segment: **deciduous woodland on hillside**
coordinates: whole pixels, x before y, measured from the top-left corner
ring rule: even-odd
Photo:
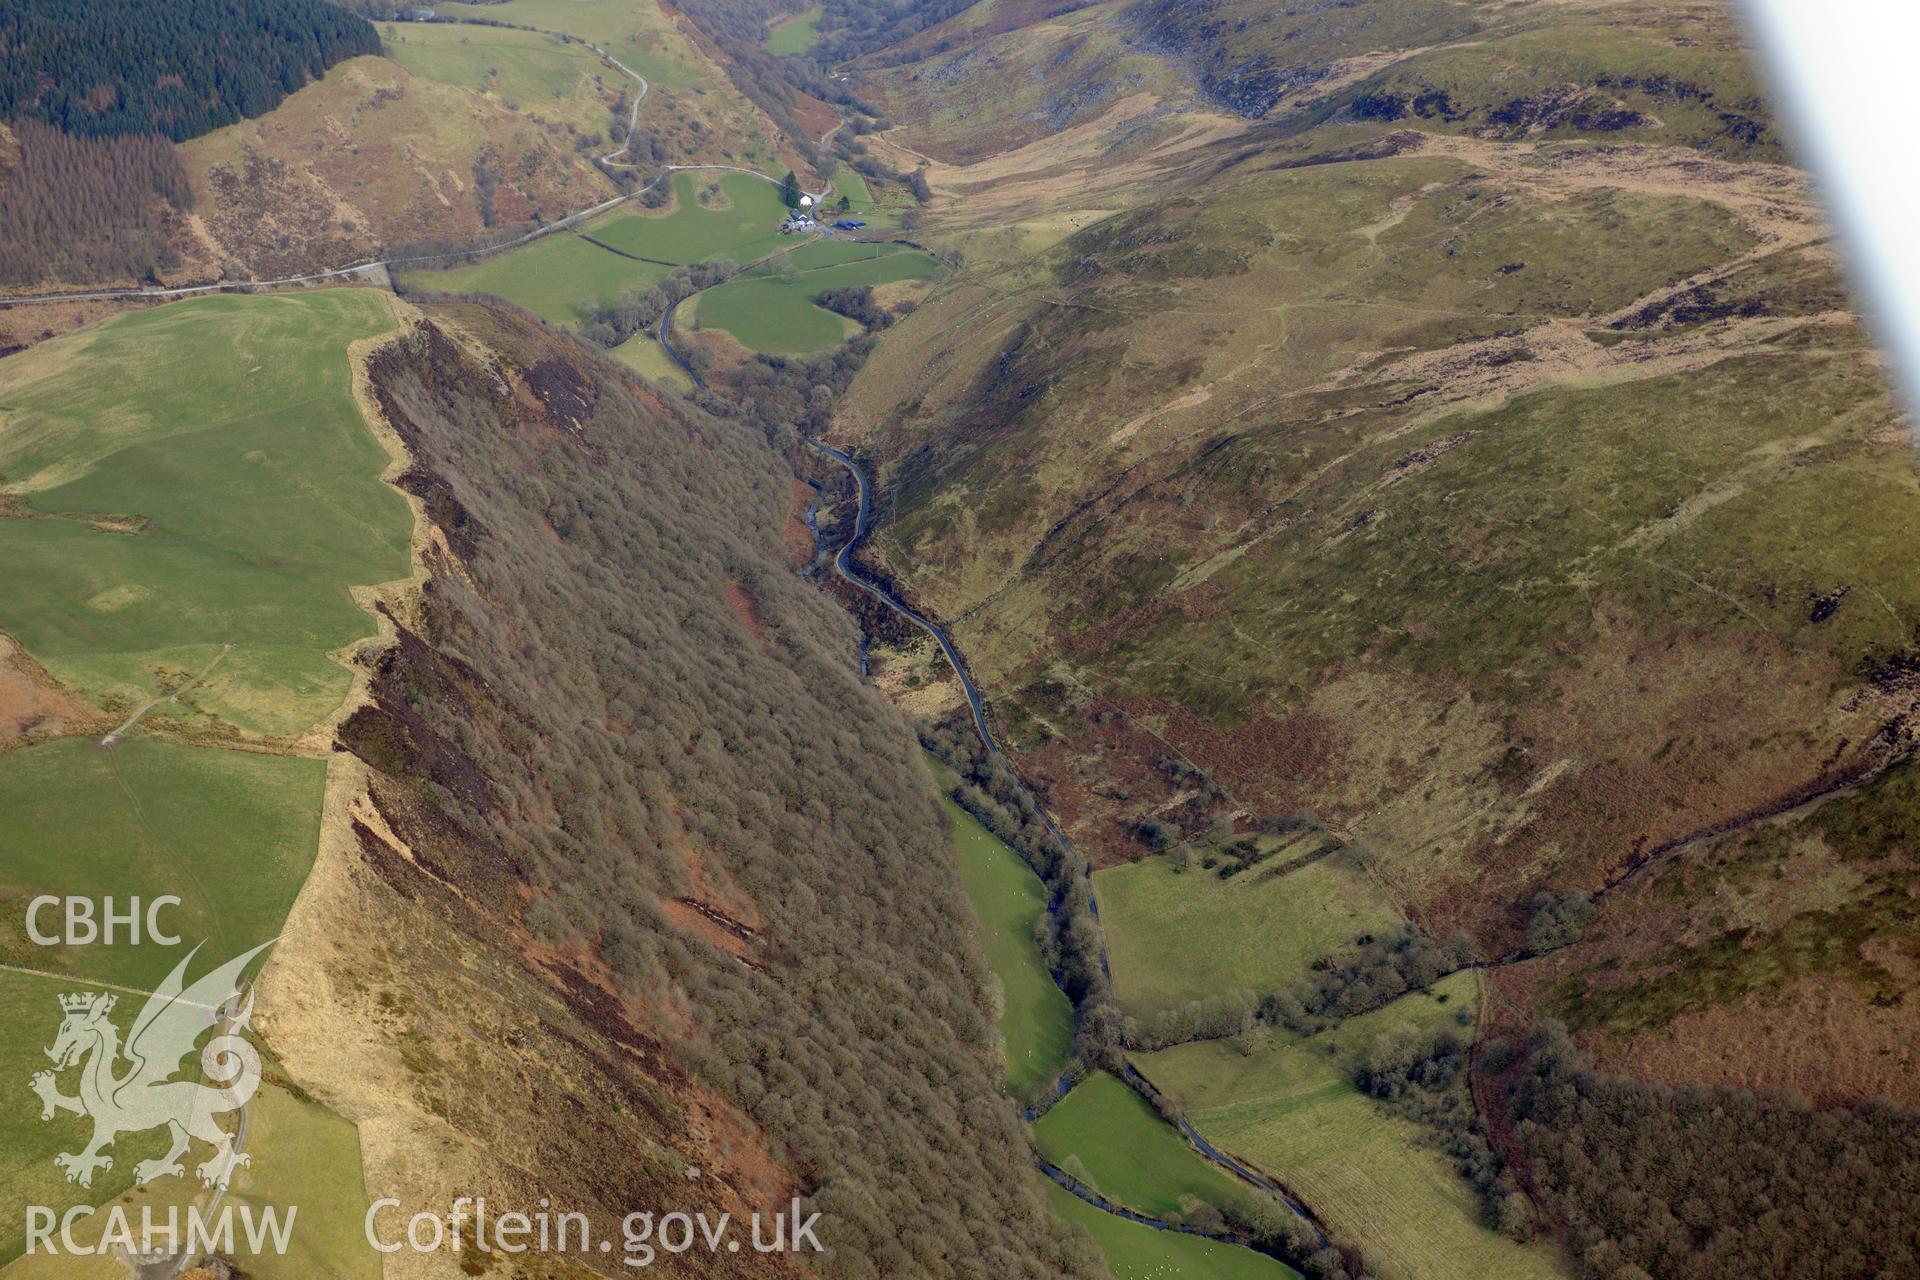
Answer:
[[[378,680],[379,704],[348,722],[342,740],[378,769],[375,798],[429,873],[481,898],[519,904],[545,946],[592,953],[623,997],[656,1012],[647,1035],[763,1125],[812,1203],[827,1213],[833,1276],[1094,1276],[1099,1264],[1050,1220],[1027,1166],[1018,1120],[999,1094],[984,970],[970,943],[947,831],[909,737],[855,671],[852,627],[787,565],[780,530],[792,503],[789,475],[760,432],[640,393],[592,355],[505,313],[468,306],[451,313],[513,358],[517,397],[431,325],[378,356],[373,371],[379,400],[417,458],[409,479],[461,558],[433,578],[425,630],[390,655]],[[685,897],[754,923],[723,946],[687,930],[663,907]],[[419,872],[393,862],[389,872],[425,889]]]

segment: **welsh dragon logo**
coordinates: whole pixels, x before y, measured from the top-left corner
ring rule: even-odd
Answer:
[[[184,1173],[181,1158],[194,1138],[211,1145],[214,1155],[195,1169],[202,1184],[225,1186],[234,1168],[251,1163],[218,1119],[247,1105],[258,1088],[262,1072],[257,1050],[243,1037],[252,1017],[253,992],[241,1003],[240,974],[271,942],[250,950],[186,987],[183,978],[199,946],[187,955],[146,1002],[124,1040],[110,1017],[119,997],[93,991],[60,996],[63,1019],[53,1045],[45,1051],[55,1065],[32,1076],[31,1087],[43,1102],[42,1121],[50,1121],[63,1111],[92,1119],[93,1137],[82,1151],[55,1156],[68,1181],[90,1188],[96,1170],[112,1170],[112,1158],[101,1153],[121,1135],[168,1128],[172,1146],[163,1158],[138,1162],[133,1171],[138,1184]],[[202,1035],[218,1025],[220,1032],[201,1049],[200,1064],[205,1083],[174,1078]],[[78,1066],[78,1096],[59,1092],[59,1076]]]

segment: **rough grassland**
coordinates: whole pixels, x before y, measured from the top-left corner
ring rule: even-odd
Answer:
[[[1137,1067],[1182,1106],[1190,1120],[1209,1140],[1264,1169],[1294,1189],[1337,1233],[1363,1242],[1368,1254],[1403,1280],[1453,1280],[1464,1275],[1494,1280],[1527,1280],[1564,1275],[1551,1252],[1515,1243],[1479,1225],[1477,1199],[1444,1153],[1424,1143],[1425,1133],[1359,1092],[1350,1080],[1354,1064],[1381,1035],[1403,1028],[1448,1029],[1467,1039],[1476,997],[1476,975],[1465,972],[1307,1040],[1271,1043],[1246,1056],[1220,1042],[1203,1042],[1136,1057]],[[1455,1018],[1463,1010],[1470,1018],[1465,1028]]]
[[[606,199],[615,191],[565,125],[554,120],[544,125],[468,89],[413,73],[386,58],[364,57],[340,64],[269,113],[198,138],[180,148],[195,189],[196,215],[232,263],[228,276],[269,278],[384,256],[378,249],[428,239],[473,237],[491,226],[515,226],[556,219]],[[496,175],[489,200],[483,201],[477,173],[483,169]]]
[[[551,324],[575,328],[582,322],[582,309],[593,303],[610,301],[622,291],[642,289],[669,274],[670,268],[627,258],[597,246],[573,234],[559,233],[467,266],[405,273],[401,278],[404,285],[454,294],[494,294],[536,313]]]
[[[1226,879],[1198,866],[1177,873],[1168,858],[1157,857],[1096,872],[1095,881],[1117,994],[1125,1012],[1139,1016],[1234,990],[1266,991],[1285,987],[1315,960],[1365,932],[1389,929],[1401,918],[1383,892],[1336,854],[1277,877],[1258,867]],[[1273,861],[1283,861],[1292,850],[1281,850]]]
[[[1034,1128],[1041,1150],[1047,1159],[1094,1187],[1107,1198],[1144,1214],[1165,1218],[1183,1211],[1183,1201],[1199,1200],[1223,1208],[1252,1194],[1193,1150],[1139,1093],[1114,1075],[1102,1071],[1087,1078],[1040,1119]]]
[[[655,0],[508,0],[504,3],[440,5],[442,16],[524,24],[545,31],[564,32],[599,45],[650,83],[637,119],[640,134],[663,145],[667,159],[677,162],[721,163],[774,172],[780,145],[777,128],[737,90],[728,76],[686,32],[686,18],[671,18]],[[638,88],[609,70],[605,82],[617,91]]]
[[[1278,1261],[1245,1249],[1199,1238],[1160,1230],[1127,1221],[1085,1203],[1049,1181],[1046,1188],[1050,1206],[1057,1216],[1086,1230],[1105,1255],[1115,1280],[1279,1280],[1297,1275]]]
[[[370,291],[333,290],[298,296],[208,298],[134,314],[33,349],[0,366],[0,472],[29,508],[28,518],[0,519],[0,557],[11,569],[0,624],[55,675],[98,703],[136,707],[205,668],[233,644],[204,684],[164,710],[228,731],[287,735],[322,719],[344,696],[350,677],[328,654],[374,633],[374,620],[356,604],[349,588],[399,579],[408,573],[411,516],[402,497],[379,480],[389,457],[367,430],[351,394],[346,344],[392,327],[383,297]]]
[[[825,7],[817,5],[803,13],[787,19],[770,28],[767,37],[767,47],[770,52],[782,56],[803,53],[810,49],[819,39],[818,26]]]
[[[1008,1087],[1019,1097],[1048,1086],[1064,1069],[1074,1033],[1072,1008],[1044,966],[1035,943],[1034,929],[1045,910],[1045,888],[1019,855],[943,794],[952,779],[941,767],[932,764],[953,829],[956,855],[963,884],[981,925],[980,942],[1002,992],[1001,1034],[1008,1061]]]
[[[507,0],[503,3],[464,4],[451,2],[436,7],[446,16],[516,23],[546,31],[562,31],[604,46],[613,56],[663,89],[690,89],[702,84],[706,68],[684,37],[652,0]]]
[[[691,390],[691,383],[684,371],[668,357],[654,337],[646,333],[637,333],[612,350],[612,354],[623,363],[648,378],[679,390]]]
[[[593,238],[635,256],[687,264],[724,257],[747,263],[783,243],[777,227],[785,212],[777,186],[747,174],[727,173],[710,179],[683,172],[673,175],[674,201],[671,211],[657,216],[616,210],[588,228]],[[716,183],[723,199],[720,207],[708,207],[699,200],[699,193]]]
[[[383,24],[381,29],[387,57],[414,74],[481,93],[508,110],[516,110],[532,119],[558,121],[598,137],[605,131],[615,88],[630,84],[581,44],[564,44],[542,33],[465,25]]]

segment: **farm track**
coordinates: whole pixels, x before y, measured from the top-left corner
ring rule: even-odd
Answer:
[[[236,645],[226,642],[219,654],[215,655],[208,665],[178,689],[162,697],[153,698],[138,709],[125,721],[102,738],[99,745],[103,747],[112,747],[146,715],[156,707],[164,703],[176,704],[181,696],[199,686],[212,672]]]

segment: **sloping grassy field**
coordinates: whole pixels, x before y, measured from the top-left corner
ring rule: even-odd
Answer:
[[[881,245],[827,241],[804,247],[700,295],[695,321],[699,328],[724,330],[750,350],[781,354],[801,354],[831,348],[858,330],[858,325],[817,305],[818,297],[829,289],[931,279],[939,272],[938,262],[923,253]]]
[[[1283,1280],[1298,1275],[1280,1262],[1242,1248],[1126,1221],[1083,1202],[1050,1181],[1046,1186],[1049,1205],[1057,1216],[1086,1230],[1105,1255],[1115,1280]]]
[[[1003,994],[1000,1027],[1008,1064],[1008,1086],[1016,1096],[1027,1096],[1048,1086],[1064,1071],[1074,1032],[1073,1010],[1041,960],[1033,932],[1045,911],[1045,891],[1039,879],[1018,854],[944,794],[952,774],[929,759],[954,833],[955,850],[963,884],[981,925],[980,942]]]
[[[24,518],[0,519],[0,556],[12,569],[0,624],[57,677],[100,705],[132,709],[175,688],[220,659],[204,683],[156,712],[224,732],[291,734],[325,716],[345,695],[350,675],[328,655],[374,633],[374,622],[349,591],[407,575],[412,521],[404,499],[380,480],[389,456],[368,431],[351,393],[347,343],[394,327],[386,300],[373,291],[331,290],[267,297],[225,296],[175,303],[40,345],[0,366],[0,472],[25,508]]]
[[[613,300],[620,292],[643,288],[665,277],[672,268],[633,260],[595,245],[569,232],[561,232],[466,266],[402,273],[401,280],[404,285],[454,294],[479,293],[498,295],[537,314],[559,327],[578,327],[586,306]]]
[[[630,3],[625,0],[504,0],[498,3],[447,3],[436,6],[445,16],[514,23],[546,31],[560,31],[601,45],[620,61],[663,89],[690,89],[703,85],[708,67],[653,0]]]
[[[609,105],[619,88],[632,84],[581,44],[566,44],[539,32],[468,24],[383,24],[382,31],[386,56],[414,74],[482,93],[500,105],[538,120],[556,120],[593,135],[601,135],[611,119]]]
[[[595,239],[635,256],[688,264],[724,257],[745,264],[783,244],[777,228],[786,212],[777,185],[746,174],[699,175],[683,171],[673,175],[674,201],[669,212],[643,213],[619,209],[590,224],[586,232]]]
[[[1108,1199],[1151,1217],[1172,1218],[1198,1201],[1224,1208],[1253,1194],[1188,1146],[1184,1138],[1134,1089],[1112,1074],[1100,1071],[1086,1078],[1036,1122],[1035,1134],[1042,1152],[1050,1161],[1091,1185]]]
[[[313,861],[326,770],[324,760],[206,749],[134,735],[110,750],[86,739],[66,738],[0,755],[0,834],[9,855],[0,869],[0,908],[5,918],[4,960],[11,964],[148,989],[155,987],[183,955],[167,947],[118,945],[39,947],[28,944],[24,916],[28,899],[39,894],[98,896],[112,893],[123,909],[131,897],[179,896],[183,904],[165,911],[161,923],[190,947],[205,940],[207,957],[228,958],[276,936]],[[39,919],[41,930],[59,932],[57,909]]]
[[[1304,974],[1309,964],[1364,933],[1390,930],[1401,918],[1385,894],[1336,854],[1277,876],[1256,867],[1227,879],[1197,865],[1178,872],[1164,855],[1099,871],[1094,876],[1116,991],[1124,1011],[1139,1016],[1235,990],[1259,992],[1281,989]],[[1277,863],[1289,855],[1285,849],[1273,855]]]
[[[767,37],[767,47],[770,52],[781,56],[803,53],[812,48],[819,38],[818,26],[825,7],[817,5],[802,13],[786,19],[770,28]]]
[[[148,712],[111,748],[90,737],[0,745],[0,964],[0,1015],[21,1033],[0,1046],[0,1069],[24,1083],[38,1069],[61,1021],[56,996],[96,982],[115,988],[114,1024],[128,1028],[150,992],[197,946],[188,981],[279,934],[315,857],[327,768],[325,759],[196,745],[246,735],[295,735],[334,713],[350,683],[334,654],[375,631],[351,590],[404,578],[409,573],[412,512],[381,476],[391,462],[352,395],[348,345],[396,326],[389,300],[369,290],[327,290],[297,295],[220,297],[168,304],[40,345],[0,368],[0,456],[11,501],[0,523],[0,554],[24,570],[10,580],[0,624],[55,676],[99,706]],[[356,1136],[345,1122],[271,1090],[257,1100],[254,1179],[265,1200],[331,1205],[298,1261],[249,1269],[263,1276],[367,1274],[366,1261],[342,1247],[363,1206]],[[84,1122],[43,1122],[31,1101],[0,1122],[0,1258],[22,1247],[20,1205],[100,1204],[130,1184],[136,1162],[164,1151],[165,1131],[123,1136],[90,1189],[66,1184],[53,1155],[84,1146]],[[177,896],[155,921],[178,945],[127,939],[42,947],[26,940],[25,909],[39,895],[91,898],[98,917]],[[36,1276],[87,1275],[51,1258],[18,1264]],[[165,1179],[142,1202],[190,1193],[192,1183]],[[42,931],[60,932],[56,911],[37,919]],[[299,1133],[262,1145],[277,1126]]]
[[[650,333],[637,333],[612,350],[612,355],[645,377],[680,390],[690,390],[692,385],[686,374],[662,349],[658,341]]]
[[[1189,1120],[1209,1140],[1276,1177],[1300,1195],[1334,1232],[1362,1243],[1386,1273],[1412,1280],[1454,1280],[1467,1275],[1495,1280],[1544,1280],[1567,1275],[1551,1248],[1521,1245],[1480,1225],[1477,1197],[1443,1152],[1427,1144],[1424,1131],[1360,1093],[1350,1078],[1359,1060],[1378,1038],[1399,1032],[1448,1030],[1470,1039],[1477,975],[1465,970],[1419,992],[1305,1040],[1272,1042],[1247,1056],[1220,1042],[1202,1042],[1135,1057],[1138,1068],[1183,1107]]]

